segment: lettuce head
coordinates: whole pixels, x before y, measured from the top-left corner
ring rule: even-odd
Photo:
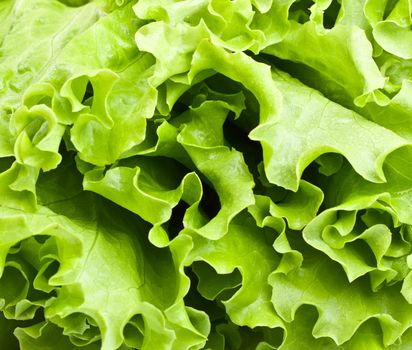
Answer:
[[[412,343],[412,4],[403,0],[0,0],[0,348],[7,350],[154,350],[270,350],[333,349],[362,350],[409,350]]]

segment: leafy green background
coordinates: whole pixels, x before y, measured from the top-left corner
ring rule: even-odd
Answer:
[[[412,104],[411,2],[404,0],[128,0],[1,0],[0,5],[0,265],[0,342],[5,349],[163,349],[167,350],[272,349],[410,349],[412,345]]]

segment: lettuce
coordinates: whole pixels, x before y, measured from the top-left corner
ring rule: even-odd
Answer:
[[[412,120],[411,6],[408,1],[350,0],[138,0],[4,0],[0,2],[0,266],[0,343],[7,349],[173,350],[218,349],[410,349],[412,345]]]

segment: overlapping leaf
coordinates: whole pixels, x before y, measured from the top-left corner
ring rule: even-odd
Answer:
[[[0,343],[10,349],[219,349],[410,349],[412,342],[412,197],[411,108],[409,100],[412,77],[410,44],[411,6],[409,1],[264,0],[136,1],[110,0],[0,0],[0,258]]]

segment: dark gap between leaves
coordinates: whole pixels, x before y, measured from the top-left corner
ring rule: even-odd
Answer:
[[[323,20],[323,24],[324,28],[329,29],[333,28],[335,26],[336,22],[338,16],[340,11],[341,5],[337,0],[334,0],[328,8],[324,11]]]
[[[91,105],[92,100],[94,95],[94,91],[92,83],[89,80],[86,87],[86,90],[81,103],[84,105]]]
[[[242,153],[249,170],[254,177],[256,182],[259,175],[258,170],[258,164],[263,161],[263,153],[262,148],[259,142],[251,140],[248,136],[248,132],[244,131],[232,118],[227,118],[223,126],[223,131],[225,139],[231,147]]]
[[[224,308],[224,306],[220,303],[213,301],[207,299],[202,296],[197,289],[197,287],[199,280],[196,274],[195,274],[190,266],[184,268],[185,274],[190,280],[190,288],[184,299],[185,306],[189,306],[207,313],[209,317],[211,322],[219,320],[225,320],[226,314]]]
[[[216,191],[204,181],[202,181],[203,193],[199,206],[199,207],[207,216],[210,219],[214,218],[217,215],[221,208],[220,200],[218,195]]]
[[[302,24],[309,21],[309,18],[311,13],[309,9],[314,3],[314,1],[306,0],[300,0],[302,1],[297,1],[292,4],[289,9],[289,14],[288,18],[289,20],[293,20],[297,22]]]
[[[171,240],[176,237],[183,228],[183,220],[186,210],[190,207],[187,203],[182,200],[180,200],[178,204],[172,209],[172,214],[167,224],[167,231],[169,235],[169,239]]]

